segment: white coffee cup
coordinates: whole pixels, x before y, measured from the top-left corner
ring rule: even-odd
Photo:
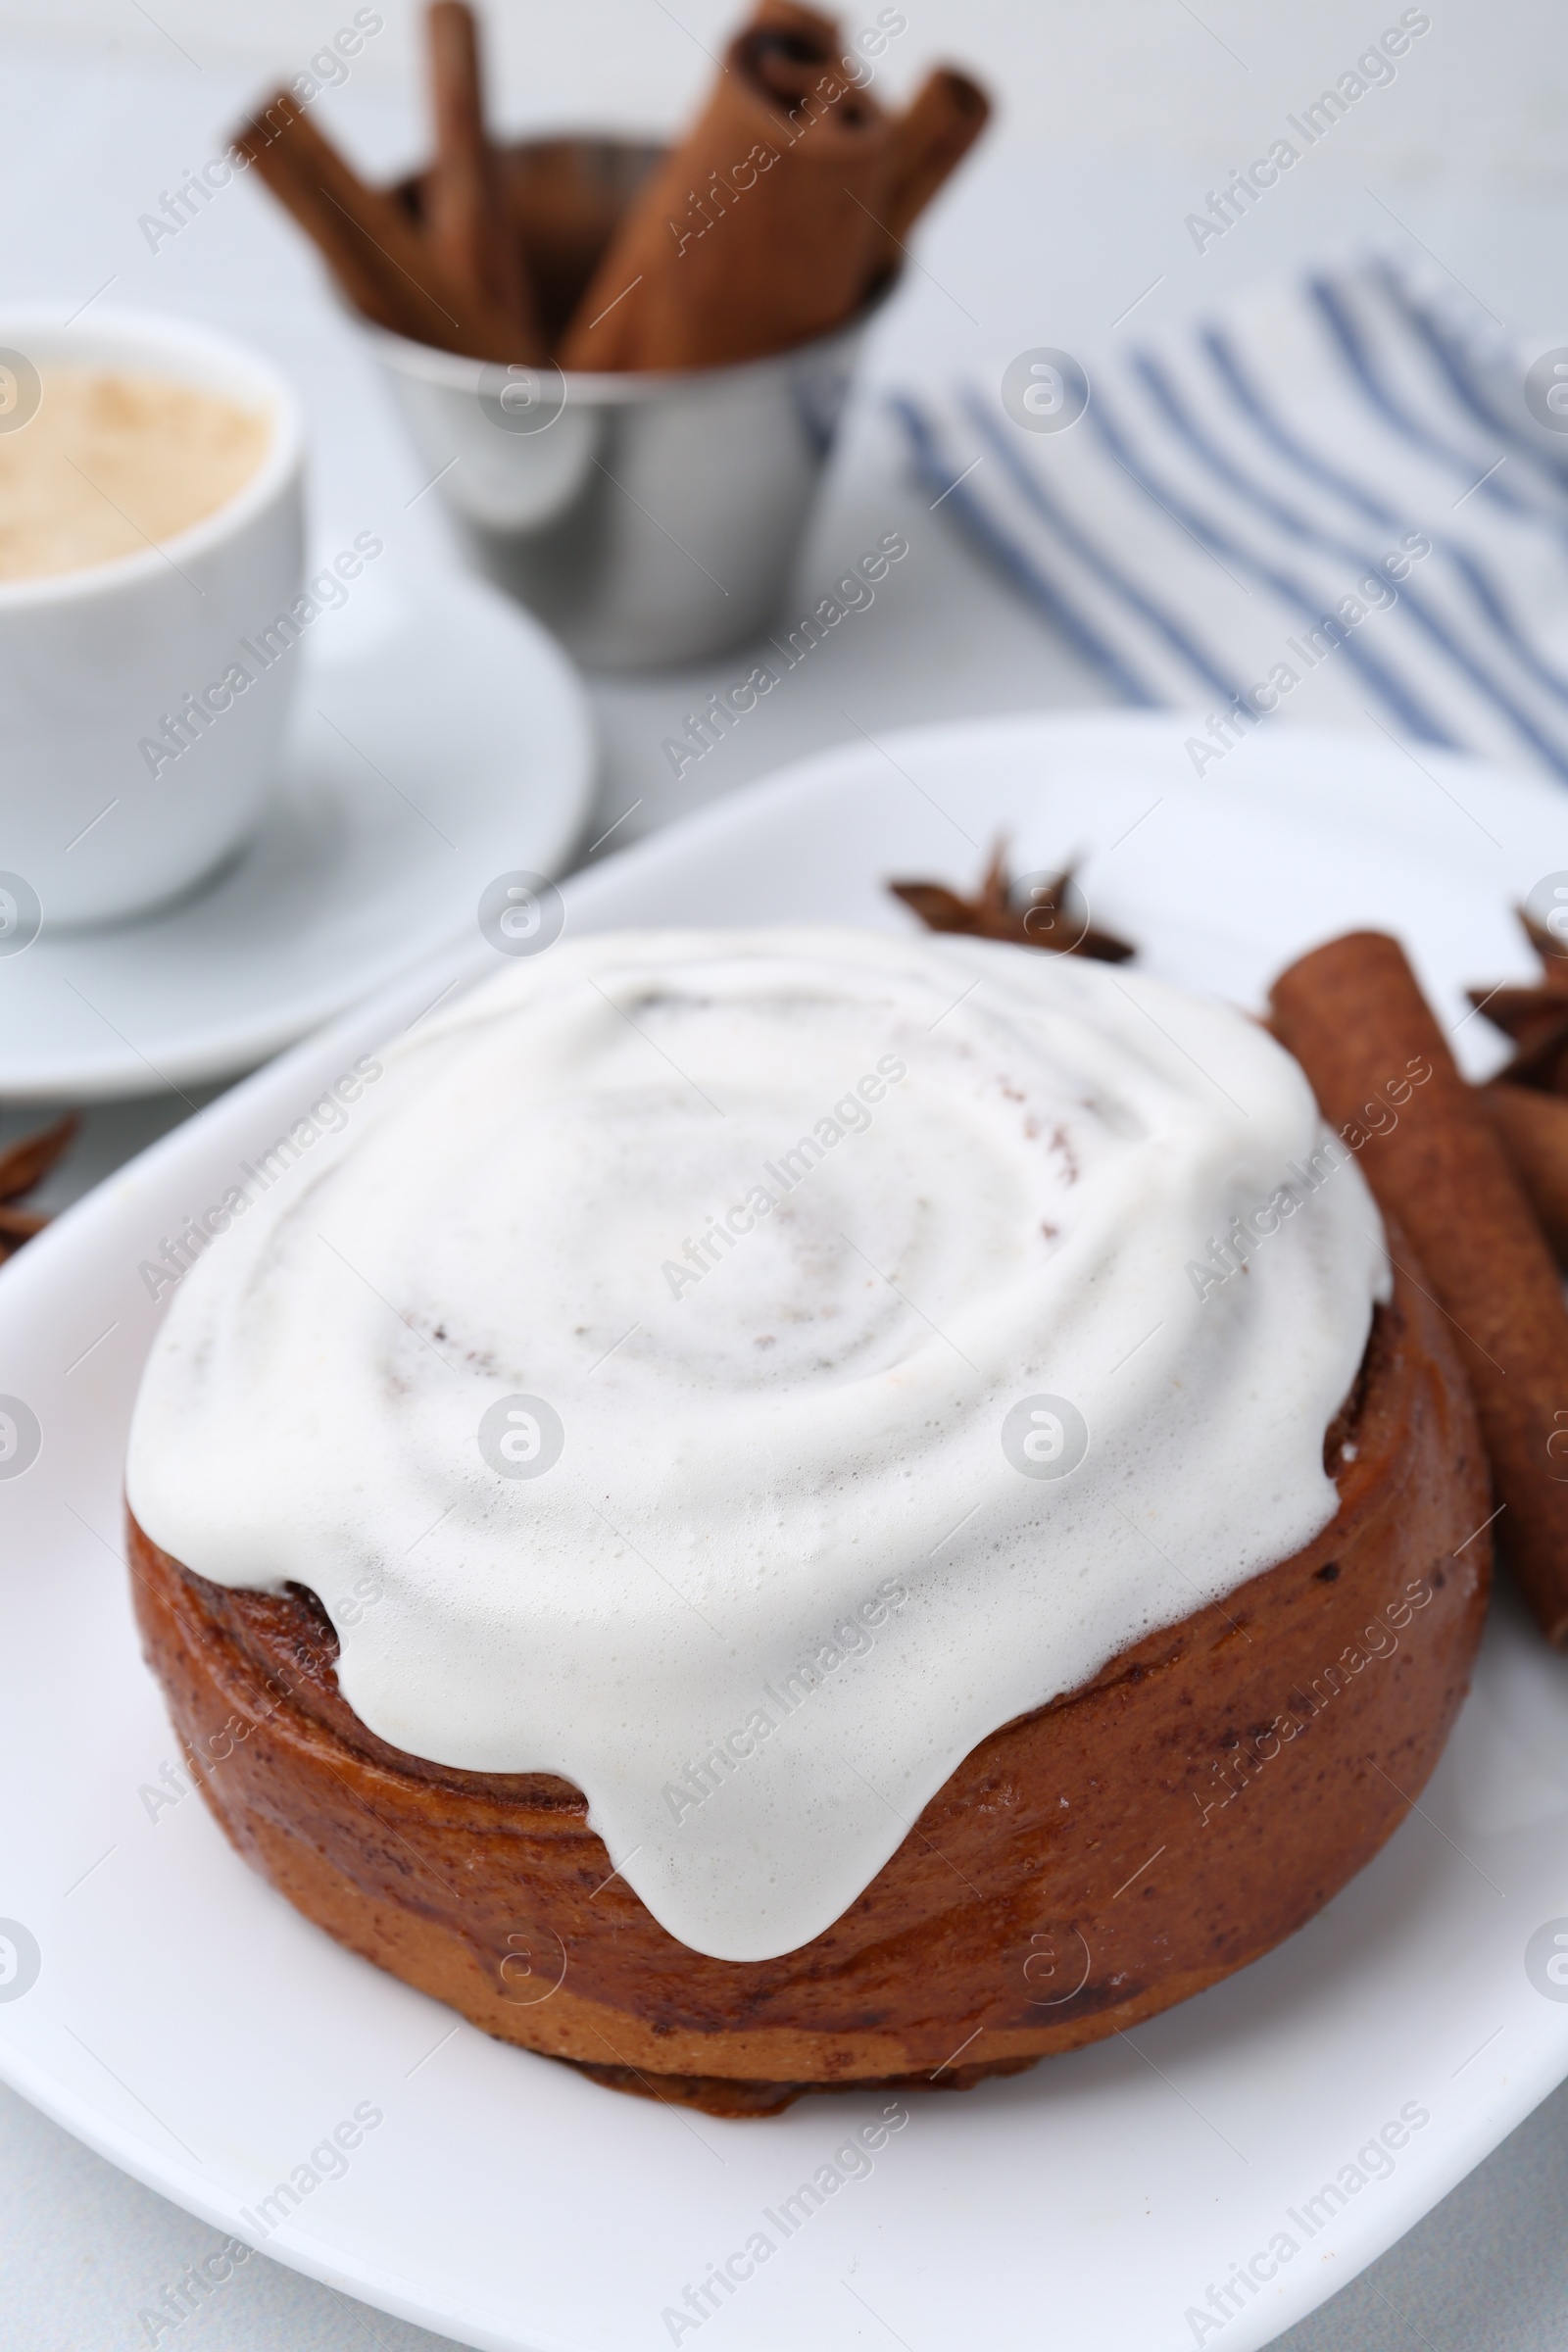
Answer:
[[[64,326],[37,312],[0,311],[0,430],[25,430],[30,386],[53,367],[153,376],[218,394],[269,416],[270,437],[258,467],[220,507],[169,540],[80,570],[0,581],[0,954],[17,952],[41,926],[103,923],[144,911],[188,890],[234,852],[254,827],[274,777],[299,665],[297,652],[270,663],[247,654],[301,594],[304,564],[302,415],[287,381],[263,357],[230,338],[161,315],[106,311]],[[164,725],[193,696],[197,706],[176,731]],[[220,684],[236,662],[250,677],[242,690]]]

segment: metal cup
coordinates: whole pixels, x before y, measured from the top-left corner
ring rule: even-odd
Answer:
[[[582,663],[604,669],[645,669],[702,660],[758,634],[778,608],[844,406],[858,346],[879,294],[859,317],[819,340],[760,361],[683,373],[591,373],[475,362],[366,325],[413,440],[484,572],[533,611]],[[587,140],[573,143],[602,172],[606,156],[622,155],[624,180],[634,182],[658,152]]]

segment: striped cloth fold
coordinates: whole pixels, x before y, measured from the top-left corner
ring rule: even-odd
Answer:
[[[1466,750],[1568,777],[1568,441],[1535,417],[1525,399],[1526,356],[1479,305],[1385,255],[1253,295],[1218,318],[1186,326],[1089,369],[1092,396],[1075,423],[1054,432],[1024,429],[1007,412],[998,389],[963,383],[947,396],[897,394],[892,404],[931,498],[1132,704],[1199,706],[1207,718],[1193,755],[1198,771],[1266,717],[1387,731],[1402,743]]]

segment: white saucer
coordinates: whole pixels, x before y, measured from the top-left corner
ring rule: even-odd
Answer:
[[[497,967],[479,941],[433,960],[227,1094],[88,1197],[0,1271],[0,1392],[37,1418],[42,1448],[24,1474],[0,1480],[0,1902],[25,1966],[0,1975],[0,2075],[82,2139],[196,2214],[320,2280],[490,2352],[752,2352],[1056,2344],[1106,2352],[1252,2352],[1340,2287],[1422,2216],[1568,2073],[1568,2001],[1544,1981],[1536,1940],[1568,1928],[1568,1669],[1508,1600],[1494,1613],[1470,1696],[1436,1775],[1387,1848],[1305,1928],[1252,1967],[1140,2029],[961,2095],[909,2094],[906,2125],[783,2240],[775,2215],[887,2101],[883,2093],[808,2098],[777,2118],[729,2124],[618,2094],[482,2034],[327,1939],[244,1866],[194,1793],[161,1801],[178,1748],[137,1646],[121,1554],[124,1436],[159,1312],[136,1266],[294,1122],[322,1087],[430,1003]],[[1008,829],[1024,872],[1079,850],[1096,918],[1142,944],[1142,969],[1256,1003],[1270,973],[1316,939],[1368,920],[1399,930],[1473,1067],[1486,1057],[1462,986],[1531,969],[1510,904],[1568,863],[1568,806],[1556,788],[1428,751],[1418,768],[1392,745],[1281,728],[1194,780],[1179,716],[1009,718],[908,731],[817,758],[565,883],[566,932],[630,924],[825,920],[905,929],[890,875],[974,880],[994,833]],[[774,2253],[697,2331],[680,2324],[686,2292],[762,2230]],[[343,2172],[322,2143],[367,2109],[377,2115]]]
[[[480,891],[502,871],[558,872],[587,813],[595,761],[586,695],[564,655],[530,616],[480,582],[443,574],[426,584],[368,575],[362,594],[309,639],[282,784],[260,832],[241,856],[195,893],[142,920],[95,931],[45,931],[23,953],[0,959],[0,1098],[73,1102],[143,1094],[221,1076],[255,1064],[473,926]]]

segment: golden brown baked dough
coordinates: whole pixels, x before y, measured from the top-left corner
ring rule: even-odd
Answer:
[[[371,1735],[337,1693],[331,1623],[303,1587],[275,1595],[218,1587],[185,1571],[130,1525],[135,1605],[147,1653],[207,1800],[238,1850],[303,1912],[339,1940],[501,2037],[574,2063],[603,2082],[729,2115],[777,2111],[807,2087],[963,2085],[1135,2025],[1258,1957],[1303,1923],[1379,1850],[1432,1772],[1467,1686],[1490,1583],[1489,1481],[1467,1392],[1443,1323],[1425,1295],[1400,1273],[1391,1306],[1379,1310],[1356,1389],[1326,1442],[1341,1507],[1319,1540],[1228,1596],[1125,1650],[1087,1686],[992,1734],[955,1771],[874,1881],[833,1927],[794,1953],[753,1965],[712,1960],[675,1941],[612,1869],[579,1791],[559,1777],[452,1771],[398,1752]]]

